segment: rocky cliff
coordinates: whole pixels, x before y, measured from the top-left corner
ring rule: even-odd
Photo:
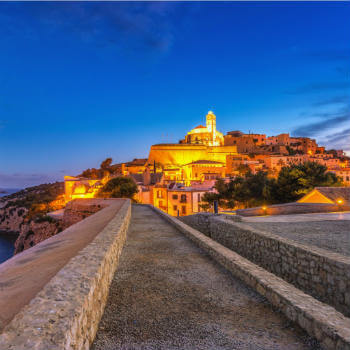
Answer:
[[[92,199],[87,202],[83,199],[74,200],[66,205],[63,199],[63,187],[61,183],[42,185],[27,189],[6,197],[1,198],[0,203],[0,230],[13,234],[19,234],[15,244],[15,254],[19,253],[56,234],[73,224],[96,212],[104,207],[100,201],[95,203]],[[61,209],[65,206],[63,213],[60,217],[52,217],[47,213]]]
[[[51,184],[45,184],[28,188],[0,199],[0,231],[18,234],[18,238],[15,244],[15,254],[20,252],[57,233],[63,230],[63,223],[46,215],[48,212],[62,208],[65,204],[63,196],[64,188],[63,183],[58,182]]]

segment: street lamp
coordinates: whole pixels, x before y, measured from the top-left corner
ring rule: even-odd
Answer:
[[[338,205],[338,211],[342,211],[343,210],[343,206],[342,205],[344,204],[344,200],[342,198],[338,198],[336,201]]]

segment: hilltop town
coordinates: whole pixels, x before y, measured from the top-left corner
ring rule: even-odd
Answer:
[[[88,169],[79,176],[65,176],[65,198],[67,202],[77,198],[94,198],[100,189],[111,177],[120,176],[130,176],[138,186],[138,192],[134,198],[139,203],[151,204],[172,215],[189,215],[201,211],[201,203],[205,193],[215,191],[214,186],[217,179],[229,179],[250,172],[254,174],[260,171],[264,171],[272,178],[276,178],[283,167],[308,162],[314,162],[325,166],[327,170],[340,178],[345,186],[350,186],[350,158],[346,156],[343,150],[326,150],[324,146],[319,146],[315,140],[307,137],[292,137],[287,133],[271,136],[251,133],[247,134],[240,131],[229,131],[225,135],[216,129],[216,115],[210,110],[206,116],[206,124],[197,126],[191,130],[176,144],[157,144],[151,146],[148,158],[144,159],[135,159],[131,162],[112,165],[110,159],[101,165],[101,169]]]
[[[301,197],[295,198],[288,197],[284,191],[276,200],[270,200],[258,195],[265,190],[256,188],[255,181],[264,183],[277,179],[282,168],[300,164],[320,164],[330,177],[323,186],[350,186],[350,158],[346,156],[342,150],[327,150],[312,139],[305,137],[290,137],[288,133],[275,136],[267,136],[263,134],[245,134],[240,131],[229,131],[225,135],[216,129],[216,115],[210,111],[206,116],[206,124],[198,126],[191,130],[176,144],[157,144],[151,146],[148,158],[134,160],[126,163],[112,164],[112,159],[108,158],[102,162],[99,169],[92,168],[84,171],[79,176],[64,176],[64,183],[45,184],[28,188],[0,199],[0,231],[18,234],[15,253],[18,253],[59,232],[73,223],[93,213],[95,209],[86,209],[82,203],[75,203],[71,200],[101,197],[132,197],[135,202],[152,205],[173,216],[185,216],[209,210],[208,198],[216,198],[218,192],[217,179],[221,180],[221,191],[224,183],[230,188],[229,182],[235,180],[240,186],[246,180],[246,187],[250,193],[250,198],[246,196],[245,203],[233,200],[227,208],[235,209],[260,206],[264,203],[268,204],[291,202]],[[130,194],[119,192],[112,196],[102,191],[112,179],[121,179],[132,187]],[[347,197],[342,193],[333,194],[334,199],[324,199],[325,194],[317,190],[316,201],[334,204],[342,197],[345,202]],[[316,186],[311,183],[306,189],[307,193]],[[220,205],[225,209],[224,201],[220,201]],[[316,196],[307,197],[309,201]],[[281,192],[277,186],[276,192]]]

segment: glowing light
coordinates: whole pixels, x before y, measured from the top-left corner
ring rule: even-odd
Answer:
[[[78,195],[85,194],[87,191],[87,189],[85,185],[83,184],[79,184],[78,186],[74,187],[74,191],[73,193]]]
[[[266,206],[262,206],[262,210],[266,211],[267,209],[267,207]]]
[[[337,202],[337,203],[341,205],[342,203],[343,205],[343,200],[342,199],[338,199]]]

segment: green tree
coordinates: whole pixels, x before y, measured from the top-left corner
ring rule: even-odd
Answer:
[[[132,198],[138,191],[136,183],[129,177],[120,176],[111,179],[101,188],[98,194],[98,197],[109,198]]]
[[[297,153],[294,149],[287,145],[286,148],[288,152],[289,155],[296,155]]]
[[[246,164],[241,164],[243,163],[239,164],[236,168],[236,170],[239,174],[240,175],[244,176],[249,173],[251,172],[251,171],[248,165]]]
[[[226,183],[223,179],[217,179],[215,186],[217,193],[206,193],[203,197],[203,201],[212,204],[213,200],[218,200],[220,206],[224,208],[233,208],[238,205],[246,207],[250,207],[272,202],[272,191],[275,184],[274,179],[269,178],[267,172],[260,171],[253,175],[250,171],[244,176],[238,176]]]
[[[306,162],[301,164],[294,164],[289,166],[283,167],[279,173],[277,180],[273,189],[273,196],[276,202],[280,203],[296,201],[315,187],[330,186],[341,186],[342,184],[341,179],[337,177],[334,173],[328,172],[326,167],[316,162]]]
[[[246,193],[247,206],[249,207],[256,206],[273,201],[272,200],[272,190],[275,185],[274,179],[269,178],[267,172],[260,171],[255,174],[250,173],[245,177],[244,181],[244,185]]]
[[[112,158],[107,158],[101,163],[100,168],[102,171],[111,173],[112,171],[111,164],[112,166]]]
[[[88,169],[83,171],[79,176],[80,176],[91,179],[97,179],[102,178],[100,170],[95,168]]]

